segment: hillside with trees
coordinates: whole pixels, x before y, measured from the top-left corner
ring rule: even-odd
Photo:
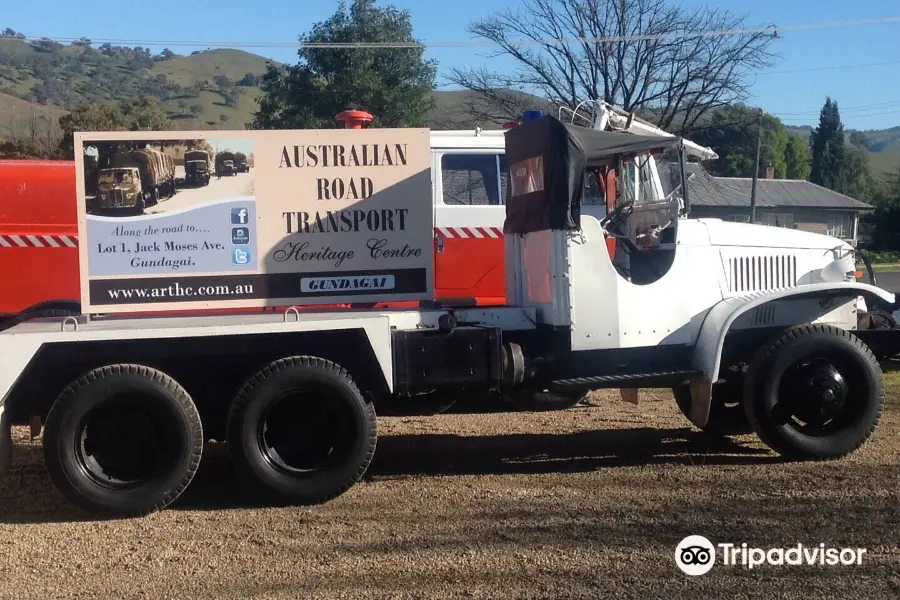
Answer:
[[[161,103],[169,120],[177,122],[180,129],[241,128],[256,108],[256,100],[261,94],[260,83],[268,62],[266,58],[238,50],[221,49],[196,52],[189,56],[180,56],[166,49],[154,56],[149,49],[138,47],[132,48],[102,44],[95,47],[87,37],[67,45],[49,40],[26,40],[22,34],[8,28],[0,35],[0,94],[31,104],[69,111],[83,105],[100,103],[123,104],[151,97]],[[6,137],[15,134],[21,135],[21,120],[29,118],[30,107],[4,100],[0,105],[0,133]]]

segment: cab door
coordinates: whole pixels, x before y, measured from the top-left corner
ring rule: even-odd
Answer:
[[[501,149],[447,149],[435,151],[433,155],[435,206],[435,298],[449,304],[468,305],[500,305],[506,302],[504,251],[502,228],[505,219],[506,157]]]

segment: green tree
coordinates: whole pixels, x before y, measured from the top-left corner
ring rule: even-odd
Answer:
[[[835,190],[861,200],[866,200],[872,196],[878,184],[877,179],[871,175],[869,155],[864,147],[853,146],[845,149],[844,160],[841,166],[839,176],[839,186]]]
[[[809,145],[800,138],[795,136],[788,136],[787,143],[785,149],[786,177],[789,179],[797,179],[804,180],[808,178],[810,174],[810,156]]]
[[[303,45],[298,52],[299,63],[281,70],[270,64],[263,78],[263,95],[251,127],[259,129],[292,128],[311,128],[331,126],[335,114],[350,108],[366,110],[375,114],[374,127],[423,126],[433,103],[431,92],[435,89],[436,66],[434,61],[424,59],[423,47],[397,48],[319,48]],[[301,44],[344,43],[415,43],[410,14],[390,6],[379,8],[374,0],[353,0],[349,7],[343,0],[333,15],[301,37]]]
[[[871,144],[871,141],[865,133],[858,131],[854,131],[850,133],[849,137],[851,145],[859,146],[864,148],[868,150]]]
[[[60,152],[65,158],[74,159],[74,132],[99,131],[117,131],[125,129],[125,119],[121,112],[116,107],[105,104],[91,104],[76,108],[71,112],[60,117],[59,122],[63,135],[59,145]]]
[[[836,191],[843,189],[841,173],[845,158],[844,135],[844,130],[839,113],[838,104],[828,96],[820,114],[819,126],[811,132],[810,145],[812,158],[811,163],[810,181]]]
[[[150,97],[146,97],[126,105],[123,109],[123,113],[128,121],[129,127],[132,131],[143,130],[156,131],[171,130],[172,126],[165,108],[154,98]]]
[[[714,111],[708,124],[695,129],[687,135],[696,142],[711,147],[719,154],[720,158],[710,165],[710,170],[720,176],[749,177],[753,175],[756,152],[756,141],[759,114],[758,110],[739,104],[721,107]],[[764,114],[762,122],[762,136],[760,152],[760,167],[762,176],[767,165],[772,165],[776,179],[788,177],[787,149],[791,139],[780,120],[772,115]]]
[[[881,250],[895,250],[900,248],[900,203],[900,167],[887,180],[883,185],[878,187],[873,197],[873,202],[875,209],[872,219],[874,226],[874,248]]]

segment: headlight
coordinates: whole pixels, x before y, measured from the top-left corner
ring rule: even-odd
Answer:
[[[833,261],[828,264],[821,270],[820,274],[822,281],[828,282],[855,281],[855,266],[852,259],[842,258]]]

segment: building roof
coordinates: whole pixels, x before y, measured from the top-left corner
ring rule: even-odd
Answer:
[[[873,206],[805,180],[763,179],[759,177],[757,189],[757,208],[813,208],[824,209],[869,210]],[[749,208],[753,178],[715,177],[705,172],[699,164],[691,163],[687,165],[688,174],[693,176],[688,183],[691,205],[696,206]]]

